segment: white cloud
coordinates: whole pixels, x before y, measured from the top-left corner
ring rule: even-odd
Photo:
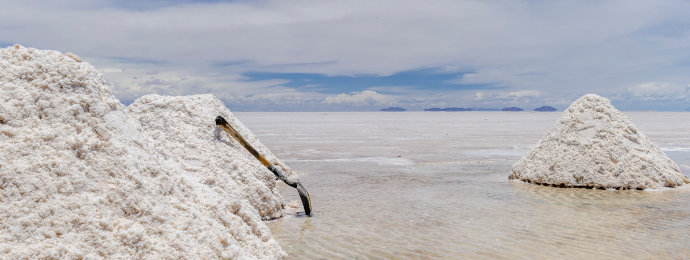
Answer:
[[[540,91],[534,90],[521,90],[519,91],[495,91],[489,92],[483,91],[475,92],[474,99],[476,101],[484,103],[509,103],[514,104],[522,102],[523,103],[528,102],[538,97],[542,94]]]
[[[299,102],[286,96],[302,95],[304,100],[318,99],[315,93],[292,90],[284,86],[284,81],[246,82],[240,75],[247,71],[299,72],[335,75],[371,74],[382,75],[422,68],[441,68],[473,72],[453,82],[463,84],[490,84],[507,88],[500,91],[488,90],[479,95],[482,102],[507,100],[518,102],[564,98],[572,100],[585,93],[597,93],[607,96],[628,92],[635,97],[656,99],[661,97],[644,92],[644,88],[628,86],[651,81],[690,82],[686,61],[690,58],[690,34],[687,29],[690,24],[690,2],[680,0],[660,1],[556,1],[528,0],[506,1],[455,0],[283,1],[276,0],[197,3],[139,10],[114,7],[111,0],[21,1],[4,1],[0,10],[0,42],[18,42],[29,47],[75,52],[86,61],[92,62],[116,84],[114,90],[120,97],[134,97],[146,93],[179,94],[209,92],[227,98],[284,96],[293,103]],[[472,90],[464,94],[446,92],[441,95],[457,97],[458,102],[447,98],[437,99],[434,92],[413,91],[396,94],[395,98],[411,100],[421,97],[448,103],[473,101]],[[519,91],[537,91],[540,95],[524,95]],[[218,67],[217,63],[235,63],[239,65]],[[282,98],[268,98],[266,102],[280,102]],[[153,71],[160,71],[155,75],[145,75]]]
[[[147,66],[138,64],[118,64],[113,65],[116,67],[97,67],[113,85],[112,89],[115,95],[126,101],[130,101],[142,95],[153,93],[168,95],[183,95],[211,93],[222,99],[235,99],[268,94],[278,94],[288,92],[294,92],[294,90],[281,86],[289,81],[275,79],[271,80],[249,81],[242,75],[229,73],[221,74],[192,70],[184,68],[172,68],[161,66],[153,69]]]
[[[658,101],[679,100],[686,100],[690,99],[690,85],[685,85],[669,82],[646,82],[628,88],[629,92],[634,98],[642,100],[654,100]]]
[[[358,106],[390,105],[395,102],[395,98],[391,96],[380,94],[374,91],[370,90],[366,90],[357,93],[347,94],[340,94],[333,96],[326,97],[323,101],[323,103],[328,104],[348,104]]]
[[[335,74],[352,73],[389,74],[398,71],[428,66],[454,65],[462,68],[491,69],[498,65],[510,67],[558,62],[563,66],[576,63],[583,53],[598,55],[614,46],[606,46],[609,40],[625,40],[624,36],[675,12],[670,7],[687,10],[687,4],[675,1],[664,5],[645,2],[622,5],[613,0],[587,4],[563,2],[519,1],[510,2],[433,0],[428,2],[373,0],[363,2],[313,1],[284,2],[278,1],[191,4],[158,9],[145,12],[110,8],[105,4],[92,4],[87,8],[76,8],[72,5],[56,5],[50,8],[28,8],[20,1],[5,5],[0,21],[4,38],[76,52],[83,56],[105,56],[134,57],[174,62],[227,61],[250,60],[258,66],[287,64],[276,69],[292,70],[291,65],[336,61],[326,65],[303,66],[297,69]]]

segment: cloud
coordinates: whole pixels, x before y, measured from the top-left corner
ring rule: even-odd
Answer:
[[[540,91],[534,90],[522,90],[509,92],[504,91],[482,92],[475,92],[474,100],[483,103],[507,103],[511,104],[524,103],[530,102],[542,94]]]
[[[415,102],[421,106],[437,101],[439,105],[474,102],[524,102],[556,100],[573,100],[585,93],[596,93],[606,96],[628,94],[635,98],[660,99],[641,88],[631,87],[643,82],[690,82],[687,66],[690,55],[690,2],[680,0],[660,1],[592,1],[585,4],[575,1],[518,0],[514,1],[445,0],[293,1],[189,1],[185,0],[136,2],[116,0],[73,0],[40,2],[11,0],[3,2],[0,12],[0,44],[17,42],[26,46],[75,53],[101,70],[114,84],[114,91],[120,97],[132,98],[145,93],[178,94],[208,92],[240,102],[253,102],[251,98],[282,96],[286,98],[265,98],[264,103],[292,100],[289,104],[299,103],[295,95],[302,95],[302,104],[320,103],[317,96],[335,93],[351,93],[384,86],[380,81],[375,85],[358,85],[346,89],[328,90],[328,84],[315,91],[303,89],[285,80],[249,80],[242,77],[248,72],[303,73],[346,76],[368,75],[372,78],[393,75],[400,72],[428,69],[445,70],[465,75],[454,80],[444,79],[442,83],[491,86],[504,89],[482,91],[480,100],[473,97],[477,89],[424,91],[432,88],[423,82],[407,85],[398,81],[389,85],[410,87],[410,91],[390,94],[392,100]],[[536,91],[540,95],[521,95],[519,91]],[[145,75],[158,70],[157,75]]]
[[[665,6],[642,2],[623,6],[614,1],[603,1],[587,5],[566,2],[518,1],[513,2],[433,0],[429,2],[373,0],[364,2],[302,1],[287,3],[282,1],[186,3],[145,11],[115,8],[120,1],[96,1],[85,8],[74,8],[85,3],[78,1],[71,5],[56,5],[49,8],[28,8],[19,1],[3,6],[5,12],[0,21],[16,30],[1,30],[4,37],[76,52],[83,56],[106,55],[173,62],[228,61],[250,60],[257,67],[285,64],[280,70],[297,70],[333,74],[356,73],[371,73],[381,75],[424,67],[449,66],[477,69],[491,69],[499,65],[511,70],[513,66],[534,66],[546,61],[562,63],[564,67],[579,60],[569,58],[588,53],[597,55],[611,47],[600,43],[621,38],[663,18],[669,11],[658,13],[648,11],[673,6],[681,10],[688,5],[674,1]],[[293,67],[289,64],[308,64]]]
[[[366,90],[361,92],[349,94],[339,94],[334,96],[330,96],[324,99],[323,103],[328,104],[348,104],[358,106],[390,105],[395,102],[395,98],[391,96],[380,94],[374,91],[370,90]]]
[[[675,100],[690,100],[690,85],[684,85],[671,82],[646,82],[628,88],[629,92],[635,99],[644,100],[664,101]]]
[[[105,74],[107,80],[113,83],[113,93],[126,102],[130,102],[140,96],[152,93],[167,95],[185,95],[211,93],[222,99],[238,99],[249,100],[249,97],[289,92],[294,90],[282,86],[287,80],[274,79],[247,81],[245,76],[231,73],[221,74],[210,71],[205,72],[184,68],[155,67],[155,69],[139,64],[116,64],[109,66],[102,67],[96,66],[98,70]]]

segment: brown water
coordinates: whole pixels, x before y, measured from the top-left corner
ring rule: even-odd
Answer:
[[[459,112],[455,113],[412,112],[396,113],[237,113],[238,117],[279,157],[294,169],[304,173],[300,178],[310,192],[314,217],[290,216],[268,223],[275,237],[292,259],[468,259],[519,259],[587,258],[605,259],[636,258],[690,259],[690,191],[619,191],[554,188],[507,181],[507,177],[512,164],[528,152],[559,118],[560,113]],[[679,164],[685,175],[690,175],[690,113],[639,113],[626,113],[635,124]],[[289,200],[299,200],[295,190],[282,184],[279,191]]]

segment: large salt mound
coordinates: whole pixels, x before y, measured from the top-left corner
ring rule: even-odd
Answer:
[[[678,166],[633,125],[631,121],[611,105],[610,100],[593,94],[584,96],[573,103],[564,113],[559,121],[553,128],[537,145],[534,149],[513,166],[509,178],[535,183],[569,187],[581,187],[639,189],[674,187],[690,183],[681,173]]]
[[[174,136],[168,133],[155,133],[148,124],[144,128],[112,94],[102,76],[90,65],[80,61],[78,57],[57,52],[36,50],[15,45],[0,51],[0,220],[0,259],[34,258],[168,258],[277,258],[285,255],[262,220],[280,215],[280,196],[270,190],[273,184],[268,173],[258,165],[232,166],[243,162],[245,156],[229,145],[219,152],[238,159],[231,162],[226,173],[205,169],[201,164],[195,168],[191,158],[204,149],[185,142],[187,153],[180,159],[179,149],[166,150],[156,145],[173,146],[160,140],[160,136]],[[146,117],[146,113],[138,113],[136,117]],[[245,191],[254,191],[255,195],[246,195]],[[148,133],[159,134],[153,139]],[[198,139],[202,132],[191,136]],[[209,138],[216,138],[211,131]]]

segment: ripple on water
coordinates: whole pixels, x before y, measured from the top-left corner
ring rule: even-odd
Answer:
[[[302,181],[309,183],[316,215],[310,219],[289,217],[269,224],[278,240],[291,257],[322,258],[496,258],[500,259],[525,258],[619,258],[623,257],[650,258],[661,256],[690,257],[686,241],[690,241],[690,210],[687,206],[690,192],[666,192],[620,191],[558,188],[507,181],[505,175],[498,172],[510,165],[494,165],[494,173],[480,173],[467,167],[452,167],[457,171],[451,175],[445,172],[449,168],[427,167],[416,167],[412,173],[402,170],[383,173],[372,169],[369,176],[363,175],[357,168],[369,168],[365,165],[342,165],[338,169],[347,169],[344,173],[329,175],[309,174]],[[281,187],[281,193],[293,200],[298,199],[289,188]],[[317,172],[318,164],[306,164],[298,166]]]

